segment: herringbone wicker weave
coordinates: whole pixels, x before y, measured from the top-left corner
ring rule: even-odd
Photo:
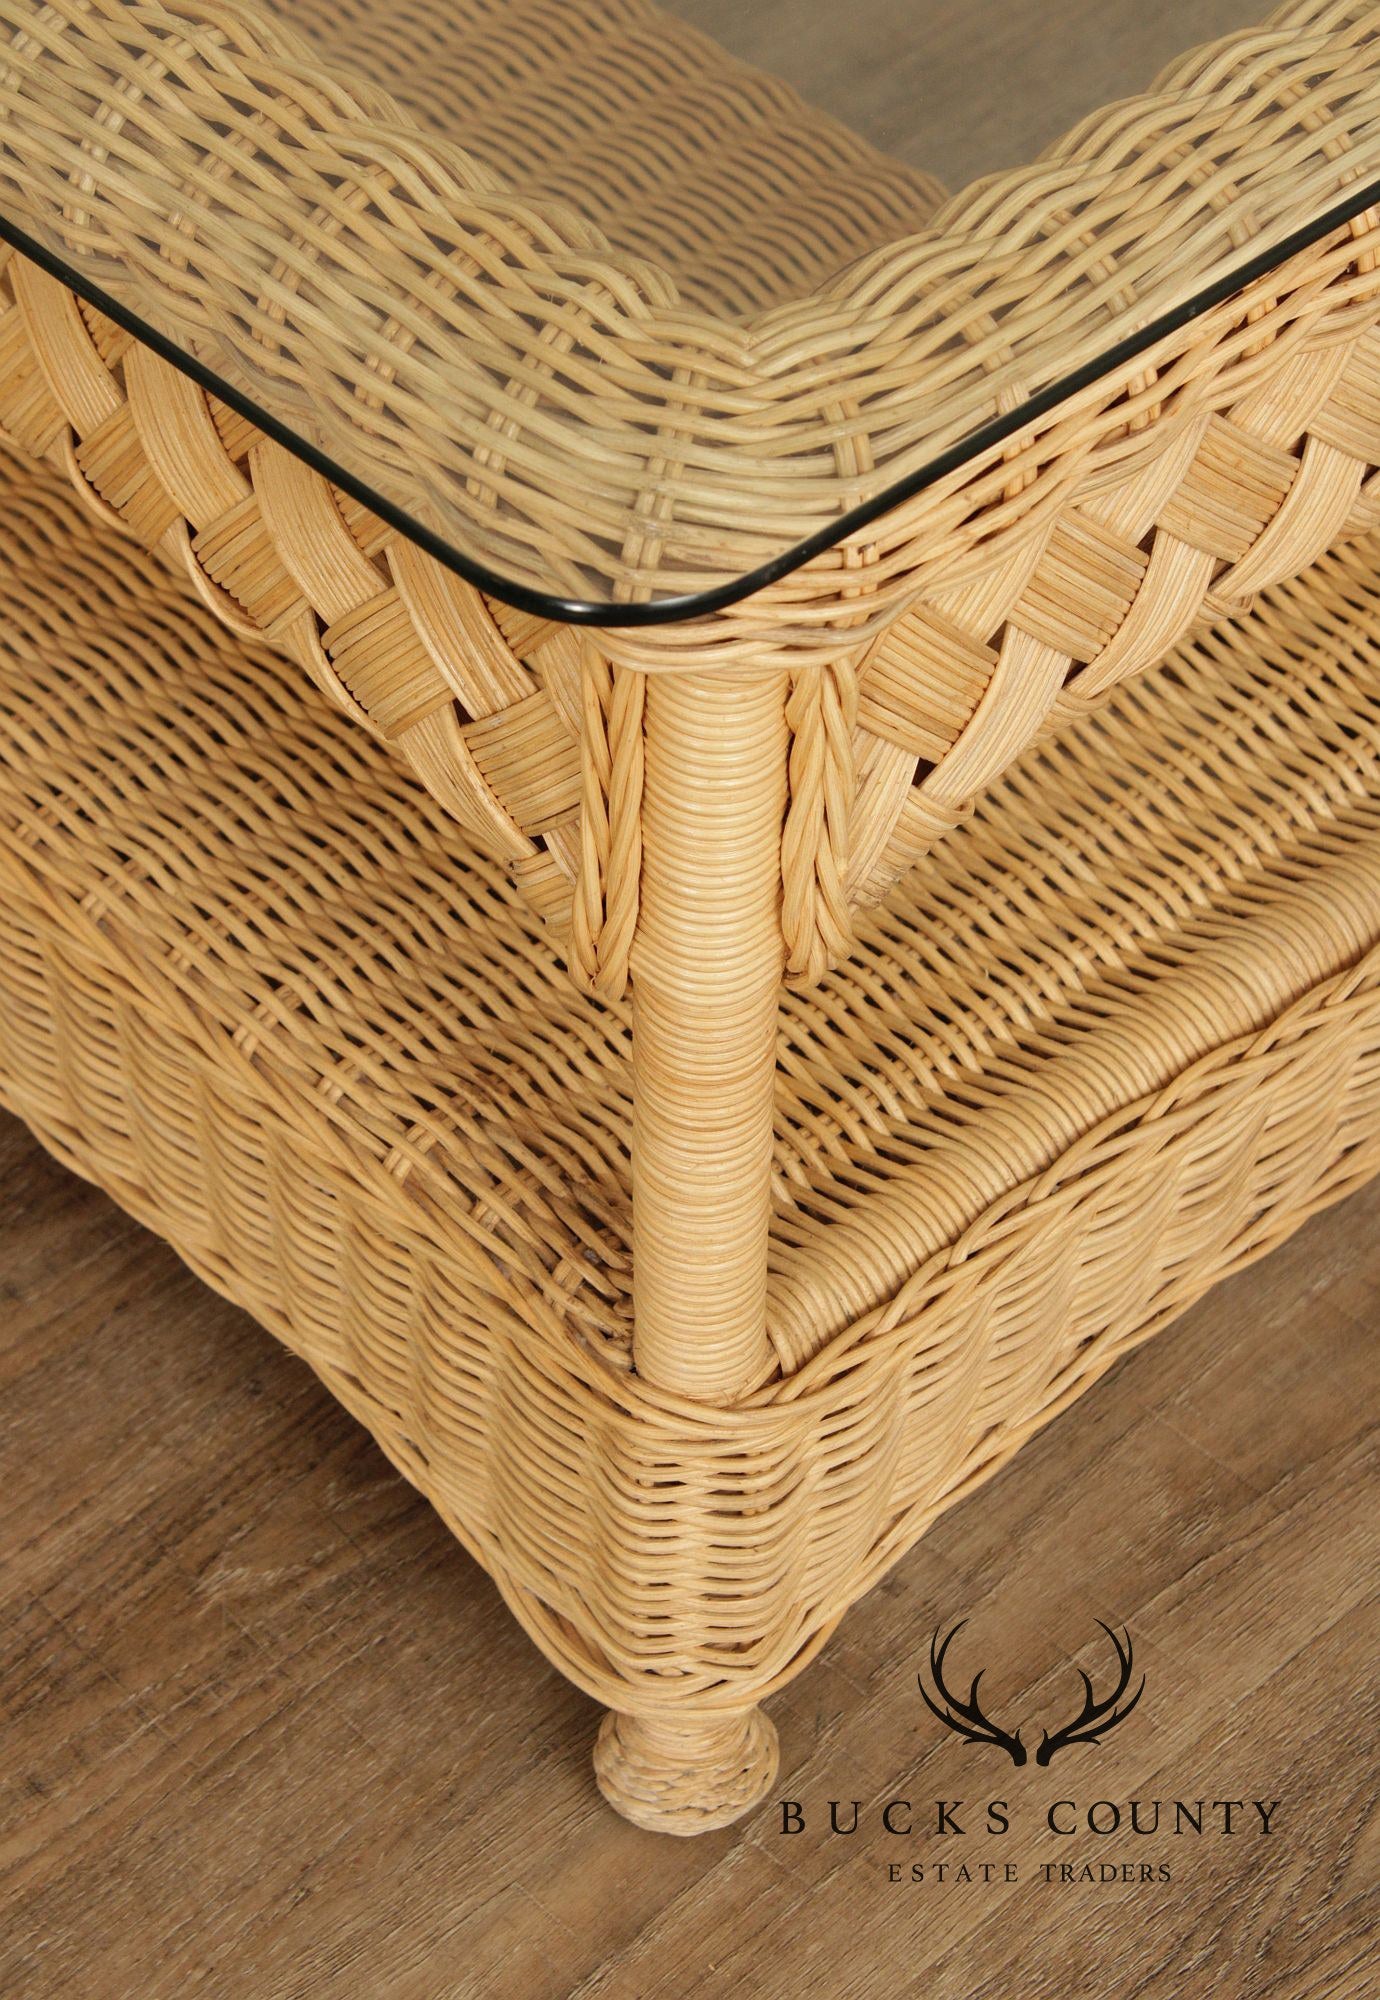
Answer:
[[[484,597],[19,255],[0,253],[0,759],[0,1092],[38,1131],[306,1357],[477,1554],[549,1657],[611,1709],[596,1761],[607,1795],[642,1823],[689,1832],[736,1817],[771,1783],[775,1739],[757,1704],[803,1666],[887,1562],[1125,1349],[1380,1165],[1379,224],[1363,216],[871,530],[730,611],[651,632],[577,631]],[[633,0],[403,8],[382,46],[361,0],[307,0],[284,25],[243,5],[0,0],[0,210],[334,450],[455,532],[503,536],[519,572],[638,595],[780,547],[935,439],[919,381],[963,424],[1109,335],[1094,265],[1125,304],[1238,248],[1244,202],[1263,229],[1380,172],[1380,7],[1316,0],[1173,71],[1155,100],[1093,120],[1045,165],[959,196],[916,235],[939,193]],[[330,72],[295,36],[320,23],[395,93]],[[486,118],[483,60],[445,67],[456,20],[509,86]],[[462,77],[470,157],[427,129]],[[706,398],[665,430],[667,367]],[[596,341],[608,394],[570,390]],[[412,230],[450,257],[440,292]],[[740,435],[713,404],[733,368]]]

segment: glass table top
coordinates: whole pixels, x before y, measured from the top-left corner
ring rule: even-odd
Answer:
[[[735,57],[781,78],[811,103],[838,118],[878,150],[958,191],[980,176],[1029,164],[1090,113],[1146,89],[1186,51],[1259,24],[1272,12],[1272,0],[968,0],[853,0],[846,10],[847,43],[840,47],[840,9],[821,0],[665,0],[670,12],[710,36]]]
[[[490,593],[548,616],[614,625],[704,616],[812,563],[865,561],[906,503],[1009,451],[1023,430],[1097,393],[1116,394],[1206,316],[1311,243],[1337,236],[1380,199],[1380,48],[1365,0],[1293,0],[1265,26],[1256,0],[764,0],[676,0],[670,12],[626,0],[0,0],[0,235],[445,563]]]

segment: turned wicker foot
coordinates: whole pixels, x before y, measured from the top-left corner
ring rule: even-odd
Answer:
[[[775,1781],[780,1759],[776,1728],[760,1708],[727,1714],[679,1714],[650,1718],[614,1712],[605,1715],[594,1749],[595,1774],[603,1795],[621,1815],[647,1830],[690,1836],[725,1826],[742,1817],[765,1797]]]

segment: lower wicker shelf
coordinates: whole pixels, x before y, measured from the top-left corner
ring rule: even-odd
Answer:
[[[627,1013],[578,996],[523,901],[418,787],[275,655],[236,643],[158,565],[93,528],[59,476],[0,453],[0,1094],[65,1161],[100,1184],[308,1360],[483,1562],[550,1658],[613,1709],[654,1718],[687,1701],[701,1717],[736,1716],[789,1677],[940,1506],[991,1469],[1133,1342],[1380,1165],[1380,546],[1344,552],[1122,691],[1081,733],[1031,754],[868,925],[856,961],[814,993],[782,1000],[770,1326],[780,1373],[730,1409],[654,1391],[630,1369],[629,1070]]]

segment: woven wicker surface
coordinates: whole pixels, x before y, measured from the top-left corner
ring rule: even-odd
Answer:
[[[623,992],[642,906],[645,677],[609,660],[609,641],[508,611],[466,586],[21,259],[0,251],[0,429],[64,464],[96,515],[164,552],[233,631],[281,645],[345,712],[393,748],[446,808],[503,863],[556,931],[581,982],[610,998]],[[758,653],[795,666],[762,713],[783,738],[771,755],[784,768],[786,827],[779,857],[784,962],[794,981],[813,982],[852,950],[856,917],[954,825],[1024,749],[1045,734],[1071,728],[1200,623],[1243,608],[1260,588],[1299,572],[1336,540],[1366,533],[1376,518],[1380,456],[1380,335],[1372,324],[1374,279],[1345,251],[1332,268],[1351,304],[1332,325],[1297,320],[1291,336],[1260,344],[1245,325],[1236,401],[1219,415],[1163,408],[1116,476],[1062,507],[1020,556],[963,585],[926,590],[880,638],[821,667],[808,647],[793,657],[789,625]],[[665,654],[698,663],[693,626],[664,635]],[[1317,267],[1306,281],[1316,305],[1333,291]]]
[[[1372,0],[1292,0],[1274,25],[1177,63],[1149,99],[1095,116],[1044,162],[956,196],[925,228],[865,254],[822,288],[735,317],[681,292],[676,270],[706,283],[707,245],[675,238],[655,187],[646,196],[673,270],[609,239],[639,205],[636,189],[588,176],[597,223],[538,181],[529,193],[408,114],[277,21],[233,0],[131,8],[117,0],[0,0],[0,204],[45,242],[464,547],[515,581],[609,601],[688,589],[745,572],[1150,317],[1380,171],[1380,80]],[[1014,471],[980,463],[699,638],[716,648],[790,618],[835,633],[902,607],[921,565],[1038,531],[1041,503],[1121,447],[1149,403],[1221,400],[1242,360],[1240,328],[1220,316],[1184,329],[1143,362],[1042,425]],[[771,239],[787,291],[801,281],[802,215],[816,232],[838,165],[774,131],[759,170],[774,196],[749,228],[754,254]],[[1321,299],[1315,260],[1282,281],[1256,342],[1343,312],[1355,299],[1338,271]],[[633,124],[644,113],[629,29],[607,45]],[[652,17],[569,1],[564,20],[590,37]],[[688,146],[723,114],[712,91],[674,104]],[[834,226],[879,241],[888,223],[879,212]],[[825,193],[814,207],[799,177],[812,156]],[[683,226],[703,232],[706,217],[691,203]],[[409,47],[427,27],[412,8]],[[322,32],[335,16],[304,13]]]
[[[772,1779],[775,1736],[753,1703],[797,1670],[895,1553],[1121,1351],[1380,1164],[1380,652],[1374,572],[1380,459],[1380,225],[1365,217],[1185,327],[1181,337],[853,544],[730,613],[648,635],[582,634],[488,601],[18,255],[0,255],[0,425],[26,457],[0,454],[0,1075],[6,1103],[309,1359],[478,1554],[550,1657],[611,1707],[596,1761],[604,1789],[634,1819],[688,1832],[738,1816]],[[1276,27],[1180,64],[1157,99],[1096,118],[1040,167],[960,196],[923,233],[891,242],[932,191],[631,0],[436,11],[409,0],[384,60],[353,0],[307,0],[290,29],[232,1],[0,0],[0,203],[270,403],[546,579],[631,593],[723,571],[854,500],[891,464],[1088,356],[1116,328],[1380,167],[1380,12],[1362,0],[1295,0]],[[465,100],[481,159],[308,54],[300,27],[373,68],[432,123],[459,51],[481,51]]]
[[[418,125],[463,147],[524,199],[575,207],[617,247],[663,267],[684,299],[708,313],[738,316],[805,293],[855,258],[911,232],[928,220],[946,194],[939,181],[882,155],[768,74],[735,62],[709,37],[641,0],[464,0],[441,8],[432,0],[405,0],[382,9],[376,0],[271,0],[268,9],[334,70],[381,85]]]
[[[866,930],[857,966],[786,1002],[778,1055],[772,1234],[772,1378],[726,1407],[691,1402],[628,1371],[627,1015],[573,994],[502,871],[461,846],[442,811],[269,651],[242,648],[178,586],[90,525],[58,476],[4,455],[0,530],[10,557],[0,575],[0,1072],[6,1104],[308,1358],[479,1555],[550,1656],[626,1717],[692,1698],[706,1717],[738,1711],[800,1667],[843,1611],[947,1499],[985,1473],[1124,1348],[1380,1165],[1380,666],[1372,544],[1333,558],[1125,690],[1079,730],[1032,752]],[[699,1727],[751,1795],[772,1755],[756,1724]],[[602,1753],[609,1782],[657,1793],[640,1741],[613,1730]]]

